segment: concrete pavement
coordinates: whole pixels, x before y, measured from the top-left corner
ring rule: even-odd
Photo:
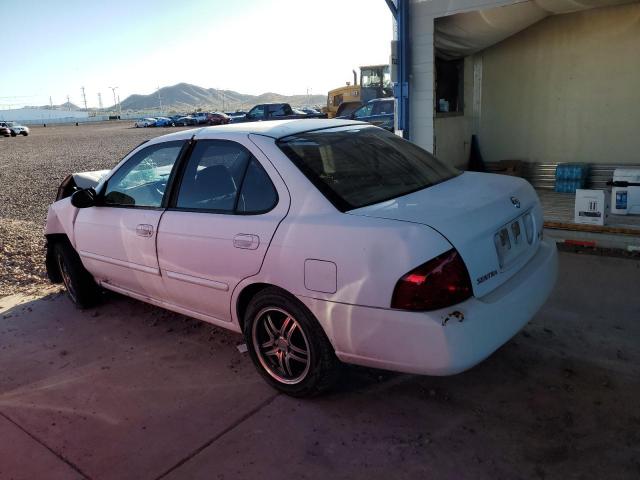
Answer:
[[[337,390],[318,399],[299,400],[276,394],[258,377],[248,356],[237,351],[241,336],[113,294],[97,309],[80,312],[57,292],[16,305],[21,299],[0,298],[0,479],[81,478],[103,479],[266,478],[293,476],[300,478],[630,478],[640,475],[640,343],[640,261],[562,253],[560,278],[552,299],[521,333],[477,368],[453,377],[421,377],[348,367]]]

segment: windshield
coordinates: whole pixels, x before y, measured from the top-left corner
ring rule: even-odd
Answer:
[[[451,178],[459,174],[458,170],[443,163],[421,148],[391,133],[375,127],[364,127],[358,128],[349,127],[308,132],[284,138],[278,142],[278,146],[321,192],[342,212],[381,202],[423,189]]]
[[[380,76],[380,69],[370,68],[363,68],[361,71],[361,85],[363,88],[376,87],[380,87],[382,84],[382,80]]]

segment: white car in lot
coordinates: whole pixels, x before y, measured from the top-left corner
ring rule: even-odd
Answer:
[[[63,282],[72,301],[84,308],[97,302],[102,287],[244,334],[252,360],[266,380],[289,395],[306,396],[322,391],[334,379],[339,361],[403,372],[434,375],[452,375],[476,365],[515,335],[544,304],[554,285],[557,269],[556,245],[543,239],[543,214],[535,191],[525,180],[506,176],[458,171],[440,162],[429,153],[391,133],[361,122],[312,119],[234,124],[179,132],[150,140],[133,150],[111,171],[68,176],[60,187],[57,200],[49,209],[46,228],[48,273],[53,282]]]
[[[156,122],[156,118],[143,118],[138,120],[133,124],[137,128],[143,128],[155,126]]]
[[[11,132],[11,136],[16,137],[17,135],[28,136],[30,132],[29,128],[23,125],[21,125],[16,122],[9,121],[5,122],[0,122],[0,127],[4,127],[9,128],[10,132]]]

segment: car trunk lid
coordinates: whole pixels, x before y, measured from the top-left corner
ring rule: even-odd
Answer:
[[[458,176],[438,184],[388,201],[352,210],[346,213],[424,224],[436,230],[444,236],[461,255],[469,272],[475,295],[481,298],[505,282],[519,270],[536,252],[540,243],[543,224],[542,213],[538,197],[529,183],[522,179],[501,175],[466,172]],[[529,231],[531,240],[526,236]]]

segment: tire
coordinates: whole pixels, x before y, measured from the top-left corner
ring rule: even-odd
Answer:
[[[57,242],[54,248],[54,259],[59,270],[69,298],[78,307],[82,309],[89,308],[97,304],[100,297],[101,290],[91,275],[83,266],[77,253],[68,242]]]
[[[306,306],[285,292],[275,287],[269,287],[256,295],[249,303],[244,318],[244,335],[252,361],[265,380],[276,389],[291,396],[298,397],[308,397],[318,395],[331,387],[337,378],[339,362],[335,355],[334,350],[323,329]]]
[[[13,131],[11,131],[11,137],[15,137],[18,135]]]
[[[29,135],[29,133],[27,132],[21,132],[21,135],[25,136],[25,137]]]

